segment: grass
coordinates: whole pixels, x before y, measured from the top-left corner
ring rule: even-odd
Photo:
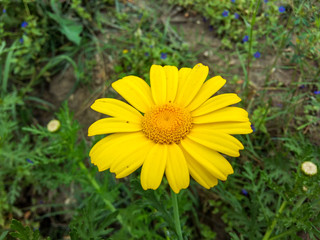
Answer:
[[[319,73],[320,26],[319,3],[314,0],[297,1],[285,0],[281,2],[256,0],[190,1],[86,1],[23,1],[19,3],[3,1],[0,17],[0,165],[0,239],[178,239],[182,237],[175,225],[177,210],[180,214],[181,230],[184,239],[320,239],[320,179],[319,174],[308,176],[301,169],[301,163],[311,161],[319,167],[319,157],[320,77]],[[90,162],[88,155],[90,149],[101,137],[87,138],[87,127],[99,117],[88,108],[94,100],[101,97],[118,97],[110,86],[113,81],[128,75],[141,76],[149,83],[149,69],[152,64],[171,65],[191,67],[200,61],[211,68],[210,76],[221,75],[228,80],[225,91],[238,93],[254,127],[254,133],[239,137],[246,148],[237,159],[228,158],[235,171],[228,180],[207,191],[192,180],[189,188],[178,195],[179,208],[171,199],[166,178],[156,191],[144,191],[140,185],[139,174],[135,173],[119,181],[109,171],[99,172]],[[49,132],[45,126],[53,117],[62,123],[58,132]],[[261,53],[261,57],[253,56],[257,51]],[[278,11],[281,5],[286,11]],[[242,40],[248,35],[248,41]],[[27,26],[21,25],[26,20]]]

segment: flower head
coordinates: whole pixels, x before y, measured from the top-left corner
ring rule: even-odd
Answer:
[[[254,53],[254,57],[256,58],[260,58],[261,54],[258,50],[257,52]]]
[[[228,10],[224,10],[222,14],[223,17],[227,17],[229,15],[229,11]]]
[[[232,3],[235,3],[235,0],[231,0]]]
[[[240,15],[238,13],[234,13],[234,15],[235,19],[239,19]]]
[[[247,35],[243,37],[242,42],[247,42],[249,40],[249,36]]]
[[[319,89],[318,91],[316,91],[312,92],[316,95],[319,95],[320,93]]]
[[[265,3],[268,3],[268,0],[264,0]]]
[[[6,9],[3,9],[2,12],[5,13],[6,13]]]
[[[50,132],[55,132],[59,130],[61,125],[60,121],[55,119],[51,120],[47,125],[47,130]]]
[[[209,71],[208,67],[198,63],[192,68],[183,68],[179,70],[174,66],[166,66],[152,65],[150,72],[150,86],[141,78],[134,76],[127,76],[113,83],[112,86],[129,104],[116,99],[104,98],[96,100],[91,107],[93,110],[111,116],[94,122],[88,129],[88,135],[110,134],[94,145],[89,154],[93,164],[97,165],[99,171],[110,169],[119,179],[127,176],[142,166],[140,179],[143,189],[157,189],[161,183],[164,173],[170,186],[176,193],[189,186],[190,175],[200,184],[208,189],[218,184],[218,179],[225,181],[233,171],[232,166],[221,154],[237,157],[240,150],[244,148],[240,141],[230,135],[237,134],[247,134],[252,132],[247,112],[241,108],[229,106],[242,101],[236,94],[229,93],[211,97],[227,82],[220,75],[205,81]]]
[[[24,43],[24,40],[22,36],[19,40],[19,41],[21,44]]]
[[[161,53],[161,54],[160,58],[164,60],[167,58],[167,53]]]
[[[34,162],[28,158],[27,157],[26,161],[31,164],[34,164]]]
[[[145,55],[147,57],[150,55],[149,52],[145,52],[144,56]]]
[[[248,196],[248,191],[246,189],[242,189],[241,192],[243,195]]]
[[[302,163],[301,168],[302,172],[307,175],[312,176],[316,174],[317,174],[317,165],[310,161],[306,161]]]
[[[280,13],[284,13],[286,10],[284,6],[280,6],[278,9]]]
[[[21,24],[21,27],[24,28],[28,26],[28,23],[25,21],[24,20]]]
[[[125,54],[126,54],[130,51],[127,49],[123,49],[122,53]]]

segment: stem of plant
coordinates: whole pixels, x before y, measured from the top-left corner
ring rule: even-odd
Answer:
[[[257,0],[255,3],[255,8],[251,19],[249,37],[249,46],[248,53],[246,75],[245,82],[244,91],[245,89],[245,96],[248,96],[248,90],[250,78],[250,72],[251,60],[252,56],[251,56],[253,37],[253,30],[256,19],[256,17],[258,10],[260,6],[261,0]]]
[[[285,207],[287,203],[287,201],[283,201],[278,211],[278,212],[272,222],[272,223],[267,230],[267,231],[264,236],[262,240],[268,240],[274,229],[276,225],[277,221],[277,219],[281,214],[285,208]]]
[[[177,235],[179,240],[183,240],[183,236],[182,236],[180,220],[179,215],[178,203],[177,198],[177,194],[175,193],[171,190],[171,194],[173,207],[174,213],[174,221]]]

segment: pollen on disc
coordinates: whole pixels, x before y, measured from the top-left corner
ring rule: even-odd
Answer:
[[[142,119],[142,130],[148,138],[156,143],[167,144],[176,143],[178,144],[190,131],[192,127],[192,118],[190,114],[187,110],[172,104],[163,104],[165,105],[156,106],[146,113]]]

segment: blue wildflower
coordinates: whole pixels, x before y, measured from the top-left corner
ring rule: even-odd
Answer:
[[[254,52],[254,57],[256,58],[260,58],[261,54],[258,50],[255,54]]]
[[[24,20],[21,24],[21,27],[24,28],[28,26],[28,23],[25,21]]]
[[[202,20],[203,18],[203,22],[207,22],[207,18],[203,17]]]
[[[142,12],[141,14],[139,14],[138,18],[140,21],[143,16]]]
[[[34,162],[28,158],[27,157],[26,161],[31,164],[34,164]]]
[[[284,106],[282,105],[284,104],[280,103],[275,104],[278,106],[276,107],[282,108]]]
[[[269,2],[267,1],[269,0],[264,0],[265,3]]]
[[[316,91],[312,92],[317,95],[319,95],[320,93],[319,89],[318,91]]]
[[[151,48],[153,48],[153,45],[148,46]]]
[[[224,10],[222,14],[223,17],[227,17],[229,15],[229,11],[225,10]]]
[[[254,125],[252,124],[251,123],[251,128],[254,133],[256,130]]]
[[[232,3],[235,3],[235,0],[231,0]]]
[[[209,27],[209,31],[213,31],[213,25],[210,25]]]
[[[280,13],[284,13],[286,11],[285,7],[281,6],[280,6],[278,10],[279,10]]]
[[[243,42],[247,42],[249,40],[249,36],[247,35],[245,35],[242,40]]]
[[[304,89],[305,87],[305,85],[303,84],[299,86],[299,89]]]
[[[160,58],[164,60],[165,59],[167,58],[167,53],[161,53],[161,57]]]
[[[20,43],[24,43],[24,39],[21,37],[19,40]]]
[[[248,191],[244,189],[243,190],[242,188],[241,193],[246,196],[248,195]]]
[[[234,13],[235,19],[239,19],[240,15],[238,13]]]
[[[6,13],[6,9],[3,9],[2,12],[5,13]]]
[[[149,53],[147,52],[146,51],[144,55],[147,57],[149,56]]]

